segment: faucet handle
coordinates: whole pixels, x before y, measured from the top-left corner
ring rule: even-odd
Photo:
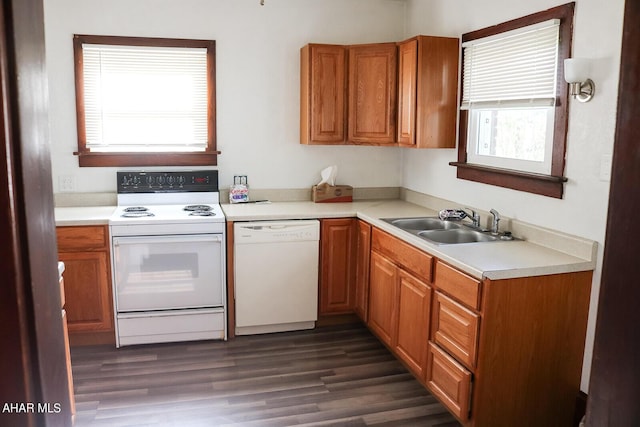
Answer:
[[[495,209],[491,209],[489,212],[493,215],[493,220],[491,229],[491,233],[495,235],[499,234],[499,222],[501,219],[500,214]]]

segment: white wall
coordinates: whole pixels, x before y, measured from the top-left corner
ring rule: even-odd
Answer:
[[[362,187],[396,187],[401,185],[400,151],[394,148],[303,146],[299,144],[299,49],[308,42],[344,44],[400,40],[404,34],[404,2],[385,0],[265,0],[265,7],[255,0],[45,0],[46,44],[50,92],[51,146],[54,192],[59,192],[59,175],[73,175],[76,179],[76,192],[115,192],[115,168],[79,168],[77,158],[71,154],[77,150],[72,39],[74,33],[81,34],[216,39],[217,71],[217,131],[221,185],[230,185],[234,174],[247,174],[252,188],[305,188],[319,181],[321,169],[334,163],[339,166],[338,183]]]
[[[403,185],[409,189],[433,195],[485,210],[494,208],[506,216],[598,241],[599,245],[597,269],[594,276],[581,389],[587,391],[590,372],[606,222],[609,182],[600,178],[602,160],[613,152],[624,1],[577,0],[574,18],[573,56],[592,58],[592,78],[596,83],[596,94],[592,101],[584,105],[570,100],[568,136],[565,175],[569,180],[565,187],[565,197],[559,200],[457,179],[455,168],[447,164],[458,159],[456,150],[430,150],[403,153]],[[460,37],[464,33],[496,24],[550,8],[567,2],[552,0],[529,1],[523,0],[488,0],[481,2],[473,0],[408,0],[407,15],[407,29],[409,35],[420,33],[435,35]]]

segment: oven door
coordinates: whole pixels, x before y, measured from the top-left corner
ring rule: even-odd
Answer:
[[[222,234],[208,234],[204,235],[185,235],[125,237],[113,237],[113,267],[116,308],[117,312],[126,312],[223,306],[224,294],[224,258]]]

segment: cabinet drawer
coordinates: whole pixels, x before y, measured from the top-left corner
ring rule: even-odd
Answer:
[[[79,250],[105,250],[108,246],[108,234],[106,226],[70,226],[66,227],[56,227],[58,247],[59,252],[67,252]]]
[[[479,327],[479,316],[451,299],[436,291],[433,316],[433,340],[441,347],[446,350],[459,361],[469,368],[474,368],[476,364],[477,347]]]
[[[480,310],[480,300],[481,282],[439,261],[436,263],[435,280],[435,284],[438,288],[459,301],[476,310]]]
[[[429,388],[434,395],[439,398],[444,405],[455,415],[461,420],[467,420],[469,416],[471,381],[471,373],[433,343],[429,342],[427,358],[426,381]]]
[[[432,280],[432,257],[416,248],[374,227],[372,237],[372,249],[373,249],[385,255],[391,259],[396,263],[407,269],[419,278],[430,283]]]

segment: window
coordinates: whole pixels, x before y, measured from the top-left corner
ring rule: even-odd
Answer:
[[[459,178],[560,198],[563,192],[564,176],[564,158],[566,142],[567,102],[567,87],[563,79],[563,61],[570,53],[573,7],[573,3],[463,35],[462,97],[460,111],[460,141],[457,161],[450,164],[457,166]]]
[[[217,156],[215,136],[215,41],[160,39],[75,35],[74,42],[78,136],[78,153],[80,166],[170,166],[215,165]]]

